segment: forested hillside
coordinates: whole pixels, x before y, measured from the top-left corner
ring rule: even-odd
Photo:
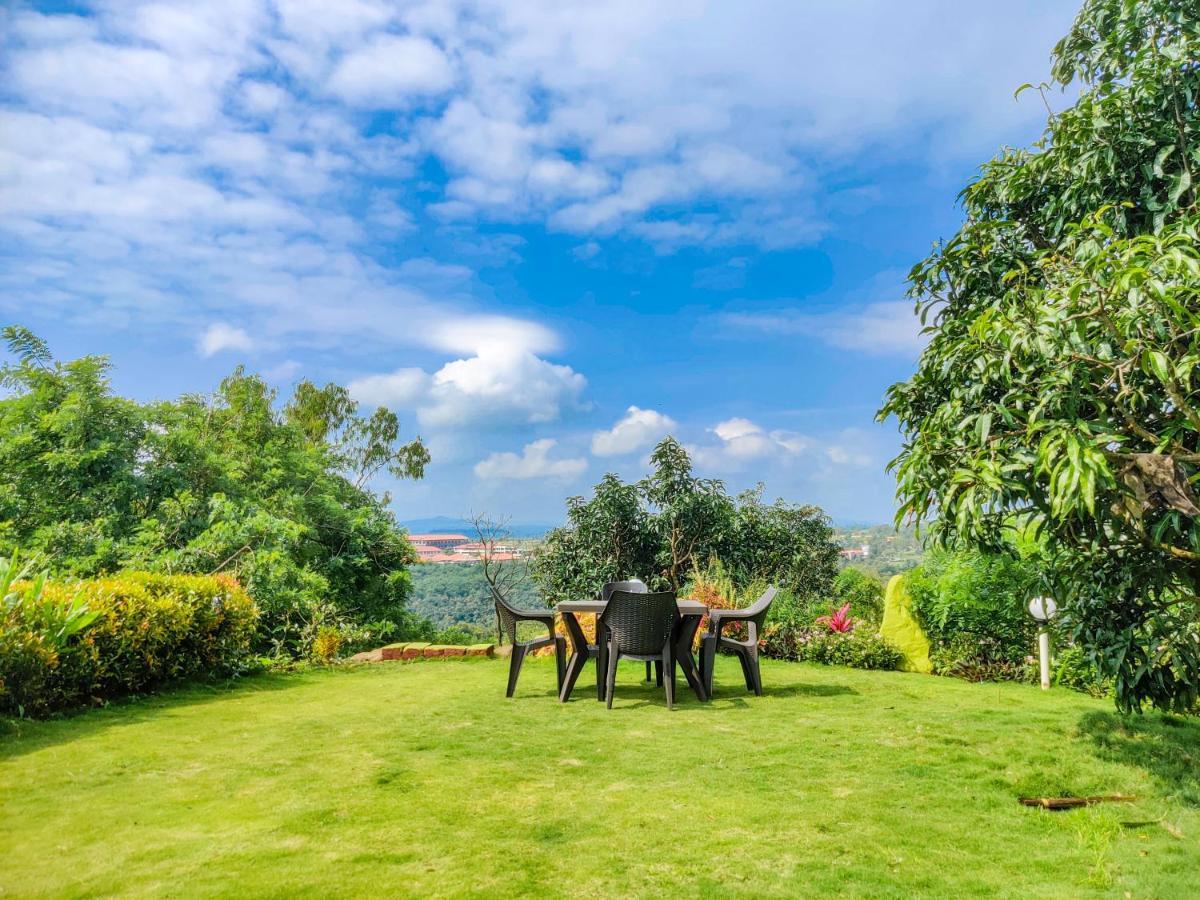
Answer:
[[[483,628],[495,635],[495,616],[493,600],[481,564],[463,564],[441,565],[423,564],[414,566],[410,570],[412,589],[408,604],[410,611],[430,621],[439,629],[465,625]],[[525,581],[509,599],[517,605],[535,607],[544,606],[532,581]]]
[[[898,529],[889,524],[835,529],[835,541],[844,548],[854,548],[869,547],[869,554],[865,558],[855,559],[848,564],[885,578],[906,571],[920,564],[923,557],[922,545],[914,527],[908,526]]]

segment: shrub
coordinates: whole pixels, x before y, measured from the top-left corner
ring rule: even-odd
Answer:
[[[935,672],[977,680],[1022,679],[1025,659],[1036,644],[1036,624],[1027,613],[1027,603],[1038,583],[1034,560],[973,551],[956,553],[932,551],[923,564],[907,574],[905,583],[912,599],[912,612],[931,642],[930,656]]]
[[[893,575],[885,589],[883,614],[879,628],[880,634],[899,649],[903,658],[900,666],[901,670],[930,674],[934,669],[929,657],[930,647],[929,640],[912,613],[912,599],[907,587],[908,574]]]
[[[897,647],[875,632],[867,628],[854,629],[848,632],[836,632],[821,628],[794,631],[771,625],[767,630],[761,647],[766,655],[778,658],[852,667],[861,669],[892,670],[898,669],[904,656]]]
[[[935,673],[977,682],[988,681],[1031,681],[1027,650],[1019,659],[1014,657],[1013,651],[993,636],[974,633],[966,633],[941,638],[931,647],[930,658]]]
[[[878,578],[857,568],[849,567],[840,571],[834,580],[834,593],[836,605],[849,604],[849,613],[854,619],[877,624],[881,621],[883,610],[884,585]]]
[[[311,655],[316,662],[327,665],[334,663],[343,645],[344,639],[341,631],[331,626],[324,626],[318,632],[313,642]]]
[[[1098,697],[1104,697],[1113,695],[1113,680],[1102,676],[1094,663],[1082,648],[1074,645],[1068,645],[1055,651],[1053,658],[1052,678],[1055,684]]]
[[[813,627],[817,618],[833,610],[829,603],[817,601],[807,594],[801,594],[785,589],[780,589],[773,602],[766,623],[769,628],[799,632]]]
[[[721,561],[715,557],[710,557],[705,567],[694,567],[690,580],[680,595],[694,599],[702,603],[710,609],[734,609],[746,604],[739,602],[743,595],[751,591],[740,592]],[[695,639],[697,647],[708,625],[708,616],[704,616],[697,630]],[[744,633],[744,626],[732,625],[726,626],[725,636],[740,636],[739,629]]]
[[[150,690],[172,679],[201,674],[223,674],[237,671],[248,656],[258,617],[257,608],[236,581],[227,576],[189,576],[128,572],[113,577],[69,583],[51,582],[42,586],[42,601],[62,608],[82,604],[96,619],[56,647],[37,617],[29,614],[26,604],[7,605],[0,626],[0,713],[33,715]],[[16,585],[20,591],[31,585]]]

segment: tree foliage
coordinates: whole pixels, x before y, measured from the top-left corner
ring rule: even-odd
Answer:
[[[597,484],[591,498],[575,497],[568,499],[568,525],[549,533],[532,566],[532,573],[548,602],[592,597],[605,582],[639,577],[654,588],[680,590],[696,569],[715,559],[739,586],[767,580],[808,596],[829,594],[839,553],[827,518],[818,507],[762,502],[760,488],[731,498],[720,481],[695,477],[687,452],[674,438],[665,438],[651,455],[652,470],[644,480],[628,485],[610,473]]]
[[[193,395],[166,402],[139,404],[112,394],[107,360],[93,356],[65,363],[54,361],[44,343],[23,329],[11,327],[2,332],[15,361],[0,368],[0,380],[9,392],[0,402],[0,556],[18,547],[44,555],[57,573],[85,577],[133,567],[168,573],[234,573],[263,610],[262,626],[274,647],[304,652],[319,626],[340,621],[404,623],[413,550],[381,498],[363,487],[371,476],[384,469],[399,477],[420,477],[429,456],[420,439],[400,444],[397,418],[385,408],[363,418],[343,387],[301,382],[283,407],[265,381],[238,369],[210,396]]]
[[[938,541],[1003,550],[1008,531],[1032,525],[1045,548],[1049,578],[1064,604],[1077,639],[1103,671],[1117,676],[1117,698],[1122,707],[1192,708],[1200,688],[1200,605],[1200,512],[1194,487],[1200,475],[1200,221],[1196,190],[1200,161],[1200,9],[1192,0],[1087,0],[1070,32],[1054,49],[1053,79],[1063,87],[1077,81],[1081,93],[1072,107],[1049,118],[1045,135],[1032,149],[1002,151],[960,195],[967,218],[958,233],[911,270],[911,292],[932,336],[914,377],[890,389],[880,416],[896,415],[905,438],[894,465],[899,478],[900,518],[929,519]]]

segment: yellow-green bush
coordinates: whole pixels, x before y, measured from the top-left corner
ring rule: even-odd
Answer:
[[[912,613],[912,600],[906,585],[906,576],[901,574],[892,577],[885,588],[883,617],[880,629],[881,635],[899,649],[904,657],[900,665],[901,670],[929,673],[934,670],[929,656],[930,645],[927,637]]]
[[[67,603],[77,597],[98,617],[86,628],[57,649],[18,604],[0,610],[0,713],[34,715],[150,690],[172,679],[200,674],[221,674],[236,670],[248,656],[259,612],[243,588],[229,576],[164,575],[131,571],[110,577],[74,582],[46,583],[41,601]]]

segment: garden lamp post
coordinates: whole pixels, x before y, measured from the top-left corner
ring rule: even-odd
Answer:
[[[1042,690],[1048,690],[1050,686],[1050,659],[1049,634],[1046,626],[1057,610],[1057,605],[1052,598],[1039,596],[1032,599],[1027,606],[1031,615],[1039,624],[1038,637],[1040,664],[1040,677]]]

